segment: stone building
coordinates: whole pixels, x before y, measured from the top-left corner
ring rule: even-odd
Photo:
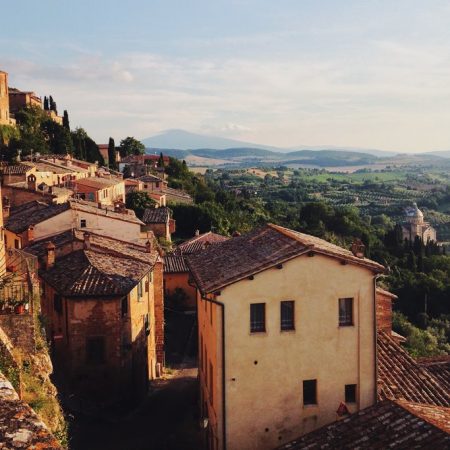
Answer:
[[[270,224],[252,232],[215,245],[187,258],[193,279],[198,288],[197,301],[199,336],[199,369],[201,412],[210,449],[270,449],[336,420],[336,412],[343,401],[351,414],[375,403],[377,399],[375,293],[374,284],[377,276],[384,271],[383,266],[364,257],[363,246],[356,242],[350,251],[314,237]]]
[[[151,239],[143,246],[80,231],[69,231],[53,237],[50,241],[45,239],[30,246],[27,251],[38,256],[40,264],[39,275],[43,286],[42,313],[46,319],[46,331],[52,347],[53,360],[68,390],[81,398],[90,398],[105,404],[129,398],[138,399],[146,393],[149,381],[160,375],[164,362],[164,339],[162,277],[162,263],[155,241]]]
[[[420,237],[425,244],[429,241],[437,241],[436,234],[436,230],[431,226],[429,222],[424,221],[424,216],[422,212],[418,207],[416,203],[413,203],[413,206],[406,208],[405,212],[406,212],[405,222],[402,225],[403,234],[403,238],[412,241],[414,241],[416,237]]]
[[[0,71],[0,125],[8,125],[12,124],[10,113],[8,87],[8,75],[6,72]]]
[[[171,218],[171,210],[166,207],[161,207],[157,208],[146,208],[144,212],[142,220],[145,224],[144,230],[149,230],[153,232],[156,237],[161,238],[167,241],[167,242],[171,242],[171,235],[175,232],[176,224],[175,220]]]
[[[34,92],[30,91],[21,91],[15,88],[9,88],[9,101],[10,113],[14,114],[26,107],[37,107],[42,108],[41,98],[37,96]]]
[[[73,184],[73,188],[76,193],[76,196],[81,199],[106,205],[112,205],[116,202],[120,202],[125,203],[125,187],[123,179],[113,178],[89,177],[86,178],[75,180]]]

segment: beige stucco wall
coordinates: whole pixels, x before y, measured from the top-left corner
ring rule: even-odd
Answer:
[[[34,232],[34,239],[36,240],[51,236],[73,228],[80,228],[81,219],[86,219],[86,226],[83,230],[130,242],[139,240],[140,236],[140,225],[136,223],[127,222],[106,216],[102,216],[91,213],[70,209],[56,216],[35,225]]]
[[[317,255],[299,257],[284,264],[282,269],[271,269],[223,289],[217,299],[225,304],[227,450],[269,449],[337,419],[336,409],[344,401],[345,384],[358,384],[359,404],[349,405],[350,412],[371,405],[375,400],[374,305],[373,275],[369,270],[353,265],[343,265],[335,259]],[[207,316],[201,313],[199,304],[199,329],[208,348],[217,350],[216,376],[217,388],[220,389],[220,349],[212,335],[220,336],[220,323],[210,334]],[[250,333],[250,303],[266,303],[266,333]],[[354,326],[338,327],[338,298],[354,297]],[[280,331],[280,304],[281,300],[295,300],[295,331]],[[318,405],[304,407],[302,399],[302,381],[316,378]],[[221,409],[221,396],[216,394],[216,411]]]

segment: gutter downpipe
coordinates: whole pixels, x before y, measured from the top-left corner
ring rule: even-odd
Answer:
[[[208,301],[217,305],[221,308],[221,318],[222,340],[222,411],[223,421],[222,425],[223,437],[223,450],[226,450],[227,447],[226,442],[226,401],[225,388],[226,384],[225,371],[225,307],[224,303],[205,297],[202,293],[201,297],[203,300]]]
[[[382,273],[374,276],[373,279],[374,308],[374,343],[375,365],[375,389],[374,387],[375,393],[375,405],[378,401],[378,350],[377,341],[378,335],[377,312],[377,296],[376,292],[377,286],[377,280],[383,275]]]

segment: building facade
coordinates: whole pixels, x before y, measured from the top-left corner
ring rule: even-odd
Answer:
[[[412,207],[408,207],[405,212],[406,212],[406,216],[405,221],[402,225],[403,234],[403,238],[413,242],[417,236],[425,243],[429,241],[437,241],[436,230],[431,226],[429,222],[424,221],[424,216],[422,212],[418,207],[415,202]]]
[[[375,353],[376,340],[375,319],[375,276],[383,271],[383,266],[364,258],[358,243],[352,252],[333,245],[323,240],[272,225],[213,246],[199,254],[188,257],[188,264],[198,289],[197,300],[199,332],[199,374],[202,411],[209,449],[224,450],[270,449],[336,420],[339,407],[343,402],[351,413],[374,404],[377,395]]]
[[[0,125],[11,125],[10,116],[9,100],[8,87],[8,75],[6,72],[0,71]]]

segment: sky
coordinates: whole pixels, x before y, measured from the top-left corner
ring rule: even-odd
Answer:
[[[54,97],[60,111],[68,109],[72,129],[80,125],[100,144],[112,136],[117,142],[127,136],[143,139],[168,129],[178,129],[282,147],[327,145],[414,152],[450,149],[450,2],[434,0],[177,0],[76,0],[18,0],[2,4],[1,15],[5,17],[0,35],[0,69],[9,72],[10,86]]]

